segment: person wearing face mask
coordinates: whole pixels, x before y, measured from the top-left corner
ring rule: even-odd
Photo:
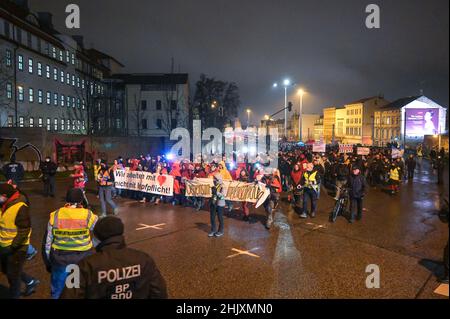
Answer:
[[[29,211],[29,206],[25,197],[13,186],[9,184],[0,184],[0,205],[1,209],[0,216],[0,266],[1,270],[8,278],[10,297],[16,299],[21,297],[21,282],[25,283],[26,289],[23,294],[27,296],[33,293],[36,287],[40,282],[23,272],[24,264],[26,260],[27,251],[30,244],[31,228],[31,223]]]
[[[81,260],[78,264],[80,271],[80,283],[79,287],[70,288],[66,286],[61,296],[61,299],[167,299],[168,295],[165,281],[152,257],[143,252],[127,247],[124,237],[124,226],[119,217],[109,216],[100,220],[94,227],[93,234],[100,242],[96,247],[96,253]]]
[[[78,188],[73,188],[68,190],[66,197],[66,204],[50,214],[46,235],[43,244],[43,258],[47,269],[51,274],[51,298],[58,299],[64,288],[67,275],[66,267],[71,264],[76,264],[85,257],[91,255],[93,245],[91,233],[98,219],[98,217],[91,211],[83,206],[84,196],[82,190]]]
[[[41,163],[40,168],[42,174],[42,178],[44,185],[44,196],[47,197],[49,196],[54,197],[55,195],[55,177],[57,169],[57,164],[51,161],[51,159],[48,155],[45,159],[45,161]]]

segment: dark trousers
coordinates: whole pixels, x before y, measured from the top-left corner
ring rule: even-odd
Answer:
[[[414,169],[408,169],[408,179],[413,179],[414,177]]]
[[[30,283],[33,279],[32,277],[23,272],[23,267],[26,260],[26,249],[22,249],[18,250],[11,254],[8,249],[0,248],[0,264],[2,272],[7,276],[8,281],[9,285],[10,297],[14,299],[20,298],[21,294],[21,282],[24,282],[26,284]]]
[[[362,217],[362,198],[350,198],[350,215],[351,213],[350,219],[354,221],[356,216],[359,219],[363,218]]]
[[[302,200],[303,194],[301,193],[295,193],[295,191],[293,196],[294,198],[294,211],[298,214],[302,213],[301,212],[302,206]]]
[[[223,211],[224,207],[220,206],[211,205],[210,210],[211,231],[212,232],[216,232],[216,215],[219,221],[219,227],[218,232],[223,232],[224,228],[224,226]]]
[[[55,176],[49,176],[43,181],[44,185],[44,196],[54,196],[55,192]]]
[[[316,211],[317,198],[318,200],[317,192],[310,188],[304,188],[303,199],[303,213],[308,214],[308,201],[312,202],[311,203],[311,214],[315,213]]]

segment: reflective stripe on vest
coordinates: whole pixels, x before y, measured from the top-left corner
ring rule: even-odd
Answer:
[[[392,180],[399,181],[399,174],[398,169],[391,169],[390,172],[390,177]]]
[[[313,190],[318,191],[319,187],[319,186],[316,179],[317,171],[316,171],[311,174],[310,174],[307,172],[304,173],[305,181],[305,187],[315,189]],[[315,183],[317,184],[312,184]]]
[[[5,212],[0,215],[0,247],[9,247],[12,243],[18,232],[17,227],[15,223],[16,218],[19,211],[22,206],[28,206],[23,202],[18,202],[8,208]],[[22,245],[28,245],[30,242],[31,230],[27,239]]]
[[[52,248],[54,249],[68,251],[86,251],[92,248],[92,244],[89,225],[92,215],[92,211],[82,208],[66,208],[65,207],[55,211],[53,222],[53,239]],[[77,219],[77,215],[81,217]],[[82,215],[86,214],[86,216]]]

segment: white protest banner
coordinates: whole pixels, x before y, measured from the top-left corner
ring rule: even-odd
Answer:
[[[326,144],[324,143],[314,143],[313,146],[313,152],[316,153],[325,153],[326,151]]]
[[[366,156],[370,154],[370,148],[366,147],[357,147],[357,155],[359,155]]]
[[[351,144],[339,144],[339,153],[352,153],[353,151],[353,145]]]
[[[224,180],[222,186],[222,191],[225,196],[225,199],[231,201],[256,203],[255,208],[259,207],[267,198],[270,194],[270,190],[261,183],[247,183],[236,181],[230,181]],[[213,179],[203,178],[197,178],[190,181],[186,181],[186,196],[203,197],[208,198],[212,197],[212,191],[211,189],[214,185]]]
[[[195,178],[192,180],[187,180],[185,181],[186,189],[185,196],[190,197],[204,197],[208,198],[212,197],[212,193],[211,189],[214,185],[214,183],[212,178]]]
[[[117,170],[114,172],[115,182],[115,187],[121,189],[126,189],[167,196],[173,196],[173,176],[169,175],[152,174],[152,173],[137,171],[133,171]]]
[[[403,156],[404,150],[401,150],[396,148],[392,148],[392,154],[391,152],[392,159],[401,158]]]

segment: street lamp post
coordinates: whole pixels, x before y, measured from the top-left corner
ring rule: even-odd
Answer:
[[[306,92],[302,89],[301,88],[298,92],[298,93],[300,97],[300,103],[299,108],[300,106],[299,113],[299,140],[301,143],[302,139],[302,120],[303,100],[303,96],[305,93]]]
[[[285,97],[284,114],[285,112],[284,127],[284,136],[286,139],[287,135],[287,89],[290,84],[291,84],[289,79],[285,79],[283,82]],[[278,83],[274,83],[272,87],[276,88],[278,87]]]

